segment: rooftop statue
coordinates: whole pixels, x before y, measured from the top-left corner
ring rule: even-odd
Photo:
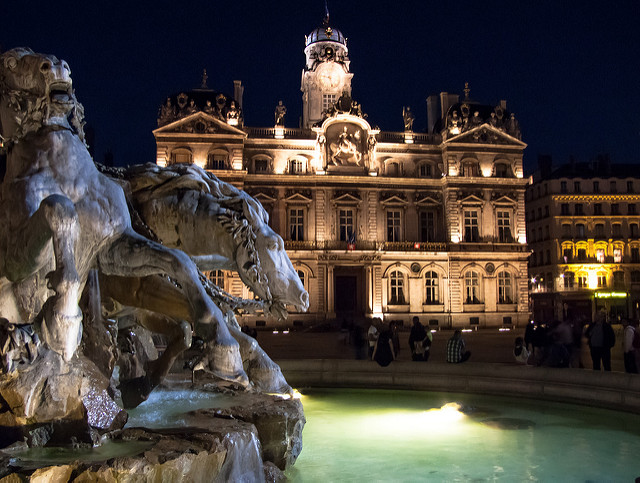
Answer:
[[[103,280],[113,277],[143,278],[165,273],[180,286],[183,298],[187,301],[189,321],[196,326],[206,327],[217,355],[211,369],[221,378],[247,384],[238,342],[231,336],[223,313],[212,300],[201,283],[196,265],[184,252],[168,248],[133,231],[125,196],[121,186],[97,170],[84,142],[82,106],[76,101],[68,64],[51,55],[37,54],[29,49],[19,48],[0,54],[0,123],[7,164],[0,197],[0,308],[0,315],[14,325],[33,324],[44,348],[58,355],[63,364],[75,357],[82,335],[82,316],[79,299],[91,270],[98,269]],[[141,297],[135,300],[142,309],[154,310],[153,297]]]

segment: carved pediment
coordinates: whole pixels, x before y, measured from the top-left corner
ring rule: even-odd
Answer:
[[[285,194],[285,200],[290,203],[299,202],[309,204],[312,200],[312,195],[311,190],[298,190],[288,189]]]
[[[383,205],[390,205],[394,204],[399,205],[404,205],[408,204],[405,193],[384,192],[380,194],[380,200]]]
[[[247,190],[247,193],[251,195],[251,196],[259,201],[263,204],[267,204],[274,203],[277,198],[277,193],[275,189],[265,188],[258,188],[260,189]]]
[[[358,192],[353,190],[348,191],[344,191],[340,190],[341,191],[336,191],[335,195],[331,201],[335,204],[358,204],[362,201]]]
[[[506,145],[524,147],[526,147],[526,144],[500,129],[487,124],[482,125],[460,134],[446,139],[445,143],[450,144],[483,144]]]
[[[461,191],[458,195],[458,201],[465,204],[480,204],[484,202],[482,195],[482,193],[478,192],[467,192]]]
[[[513,204],[517,203],[517,197],[516,193],[508,192],[510,193],[505,193],[494,192],[492,195],[492,202],[498,204],[502,203],[505,204]]]
[[[441,199],[441,195],[438,193],[416,193],[415,198],[415,203],[418,205],[434,205],[441,204],[442,200]]]
[[[223,135],[236,135],[247,136],[243,131],[232,126],[214,116],[201,112],[197,112],[186,117],[163,126],[153,131],[154,134],[161,134],[184,133],[198,135],[208,135],[212,134]]]

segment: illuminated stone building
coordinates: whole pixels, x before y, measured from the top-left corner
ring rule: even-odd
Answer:
[[[276,108],[273,126],[258,128],[243,125],[242,85],[236,80],[233,98],[207,88],[205,77],[200,88],[169,97],[161,109],[158,128],[154,131],[159,166],[179,162],[196,163],[255,196],[269,212],[271,226],[282,236],[288,253],[310,294],[310,308],[307,314],[292,314],[288,323],[294,325],[377,316],[408,323],[415,314],[431,326],[448,327],[523,325],[529,317],[525,208],[525,181],[522,163],[524,145],[515,117],[507,111],[505,100],[495,107],[474,102],[467,87],[463,97],[443,92],[427,99],[428,132],[413,132],[413,114],[408,107],[402,109],[405,128],[402,132],[383,132],[365,114],[352,96],[352,76],[346,37],[326,21],[306,37],[301,84],[303,113],[300,127],[286,126],[286,109],[280,102]],[[233,294],[251,296],[234,273],[213,273],[216,280]]]
[[[639,317],[640,296],[640,179],[637,175],[637,165],[611,164],[607,158],[601,157],[593,163],[569,163],[552,171],[550,158],[540,160],[540,174],[527,189],[527,219],[528,241],[533,252],[530,259],[531,293],[534,319],[546,321],[576,316],[590,322],[596,310],[605,309],[612,322],[627,316]]]

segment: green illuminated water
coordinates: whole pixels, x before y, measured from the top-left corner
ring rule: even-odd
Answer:
[[[580,406],[516,399],[406,391],[362,390],[309,390],[302,398],[307,422],[303,432],[303,450],[294,467],[286,472],[292,482],[356,482],[493,481],[516,482],[525,481],[602,482],[632,481],[640,475],[640,416]],[[433,410],[451,402],[456,402],[462,406],[462,414]]]

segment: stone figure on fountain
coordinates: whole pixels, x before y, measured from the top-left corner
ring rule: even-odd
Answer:
[[[200,171],[187,168],[163,171],[145,167],[132,170],[130,179],[106,176],[95,167],[84,140],[82,107],[76,99],[67,63],[51,55],[38,54],[24,47],[0,54],[0,125],[7,165],[0,195],[0,347],[3,361],[0,377],[0,446],[23,440],[30,445],[77,442],[97,445],[100,434],[123,427],[128,415],[116,404],[118,393],[111,378],[118,354],[114,324],[103,316],[134,320],[154,331],[169,334],[172,344],[164,356],[143,369],[138,394],[127,393],[127,380],[120,382],[132,405],[141,401],[158,385],[179,353],[190,345],[193,330],[206,340],[207,349],[199,365],[216,379],[243,388],[291,391],[278,369],[254,341],[245,341],[232,312],[243,304],[206,283],[190,255],[205,269],[215,266],[236,270],[263,300],[262,308],[282,316],[287,302],[306,310],[309,299],[284,252],[282,240],[267,227],[266,211],[248,195]],[[184,221],[203,214],[188,203],[198,199],[209,204],[211,222],[235,253],[218,253],[197,238],[190,241],[190,254],[171,247],[170,237],[161,229],[164,216]],[[171,188],[182,189],[187,185],[192,193],[179,203]],[[169,99],[160,116],[164,123],[175,111]],[[150,207],[168,211],[154,219],[145,210]],[[133,186],[134,198],[127,200],[122,185]],[[254,250],[237,250],[241,242],[245,248],[252,241]],[[165,182],[161,190],[152,190],[158,180]],[[138,216],[134,203],[146,218]],[[255,382],[245,373],[244,363]]]

